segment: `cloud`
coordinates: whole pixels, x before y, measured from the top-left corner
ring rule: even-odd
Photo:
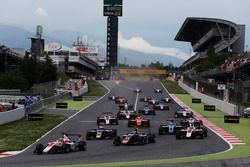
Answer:
[[[129,39],[125,39],[122,34],[123,33],[119,32],[118,37],[119,38],[118,41],[120,47],[123,48],[140,52],[154,54],[158,54],[170,56],[178,58],[183,60],[187,60],[189,57],[187,54],[176,48],[165,48],[161,47],[153,46],[148,42],[146,41],[141,37],[133,37]]]
[[[43,8],[39,7],[35,10],[34,14],[37,16],[42,17],[46,17],[48,14],[47,13]]]

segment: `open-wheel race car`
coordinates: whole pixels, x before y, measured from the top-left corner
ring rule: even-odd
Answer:
[[[155,88],[154,91],[154,93],[162,93],[164,91],[160,88]]]
[[[149,119],[145,119],[143,118],[139,115],[134,119],[130,119],[128,122],[128,127],[150,127],[150,120]]]
[[[176,139],[189,138],[198,138],[203,139],[203,138],[208,136],[207,132],[207,128],[203,125],[202,121],[191,118],[190,119],[182,121],[181,122],[182,128],[176,131]]]
[[[128,104],[127,102],[125,103],[119,104],[119,109],[122,110],[132,110],[134,106],[133,104]]]
[[[192,111],[189,111],[188,108],[181,108],[181,109],[175,112],[175,117],[178,118],[189,118],[194,116],[192,115],[194,115]]]
[[[121,120],[126,119],[126,120],[133,119],[137,117],[136,111],[132,110],[120,110],[117,114],[117,118]]]
[[[133,91],[136,93],[142,93],[142,89],[137,88]]]
[[[139,109],[138,112],[139,114],[146,115],[155,115],[156,114],[155,110],[151,108],[147,105],[143,106],[145,107]]]
[[[182,127],[179,122],[180,121],[173,119],[175,118],[171,118],[167,120],[166,123],[162,123],[159,128],[158,133],[159,131],[159,135],[170,134],[175,134],[176,132],[177,131],[182,128]]]
[[[109,96],[108,99],[114,101],[119,97],[112,95],[114,96]]]
[[[80,134],[65,134],[64,132],[60,138],[54,141],[49,142],[46,147],[42,144],[37,144],[34,151],[32,152],[35,154],[52,153],[65,153],[77,151],[85,151],[87,147],[86,141],[82,140],[82,135]],[[77,139],[76,141],[72,141],[69,137],[69,136],[73,136],[77,137]]]
[[[129,132],[131,133],[126,134],[121,137],[120,136],[116,136],[114,139],[113,144],[117,146],[122,145],[142,145],[150,143],[155,143],[155,135],[150,133],[144,133],[137,131],[139,130],[135,130],[133,131]]]
[[[93,129],[87,132],[86,135],[86,140],[101,139],[113,139],[116,135],[117,137],[117,130],[115,129],[107,129],[102,126],[100,126],[96,129]]]
[[[153,108],[155,110],[169,110],[169,106],[165,104],[161,103],[154,105]]]
[[[102,124],[109,125],[118,125],[118,118],[114,117],[112,112],[103,112],[101,116],[97,117],[97,125],[104,125]]]
[[[153,98],[149,97],[143,97],[139,99],[141,100],[139,101],[143,102],[147,102]]]
[[[148,102],[148,104],[153,105],[159,104],[159,100],[152,98],[146,102]]]
[[[121,97],[116,97],[115,102],[115,104],[122,104],[127,103],[127,99],[125,97],[119,96]]]
[[[173,99],[169,97],[164,97],[166,98],[162,98],[161,101],[167,103],[174,101],[173,100]]]

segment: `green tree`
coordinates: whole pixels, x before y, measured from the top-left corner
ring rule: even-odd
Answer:
[[[29,86],[28,83],[18,69],[9,71],[1,73],[0,74],[0,88],[3,89],[15,89],[28,90]]]
[[[56,66],[53,62],[51,58],[48,56],[45,57],[45,62],[40,62],[39,65],[39,77],[38,81],[39,83],[51,81],[54,81],[58,79],[57,67]]]

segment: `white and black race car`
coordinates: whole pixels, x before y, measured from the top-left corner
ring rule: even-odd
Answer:
[[[152,97],[149,101],[148,99],[148,104],[153,105],[159,104],[159,100],[157,100],[153,98]]]
[[[154,88],[154,93],[162,93],[164,91],[160,88],[156,88],[155,90]]]
[[[139,99],[141,100],[139,101],[143,102],[147,102],[153,98],[149,97],[144,97]]]
[[[132,110],[120,110],[117,114],[117,118],[119,119],[123,119],[121,120],[126,119],[127,120],[132,119],[137,117],[136,111]]]
[[[119,104],[119,109],[122,110],[133,110],[134,105],[132,104],[128,104],[127,102],[123,104]]]
[[[60,138],[54,141],[52,141],[47,144],[47,146],[45,146],[42,144],[37,144],[35,150],[32,152],[35,154],[52,153],[66,153],[76,151],[85,151],[87,147],[86,141],[82,140],[82,135],[78,134],[63,134]],[[75,141],[70,141],[72,140],[68,137],[71,136],[76,136],[78,139]]]
[[[188,108],[181,108],[181,109],[175,112],[175,117],[178,118],[188,118],[193,117],[193,112],[188,110]]]
[[[100,124],[107,125],[118,125],[118,119],[115,117],[114,117],[112,112],[103,112],[101,116],[97,117],[97,125],[102,125]]]
[[[160,100],[163,102],[168,103],[173,101],[173,99],[169,97],[166,97]]]
[[[154,105],[153,108],[155,110],[169,110],[169,106],[165,104],[161,103]]]
[[[142,93],[142,89],[137,88],[133,91],[136,93]]]

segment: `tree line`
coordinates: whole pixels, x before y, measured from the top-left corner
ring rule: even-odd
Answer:
[[[22,61],[15,70],[10,70],[0,73],[0,89],[20,89],[23,91],[25,91],[31,88],[34,84],[46,82],[50,81],[54,81],[58,79],[57,67],[56,66],[48,56],[45,56],[45,61],[40,61],[38,60],[33,56],[26,55]]]

